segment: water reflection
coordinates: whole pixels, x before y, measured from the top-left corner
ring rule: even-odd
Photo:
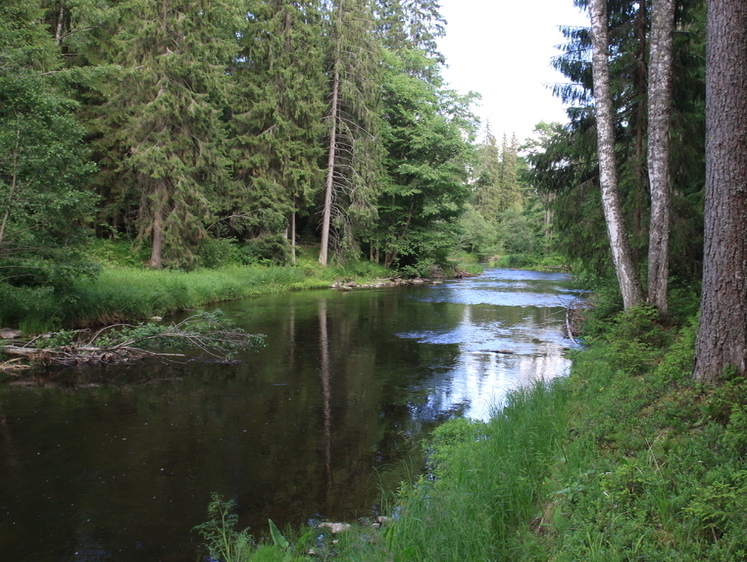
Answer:
[[[400,337],[434,345],[455,344],[460,348],[460,357],[454,366],[441,373],[429,399],[432,406],[444,409],[460,407],[464,416],[486,421],[494,410],[502,405],[509,390],[539,380],[550,380],[566,373],[571,362],[562,354],[569,342],[564,339],[560,329],[566,305],[577,293],[570,286],[568,277],[564,274],[542,273],[507,270],[494,270],[475,280],[438,286],[417,298],[426,303],[446,303],[461,310],[458,322],[446,322],[427,330],[418,330],[399,333]]]
[[[483,418],[512,386],[563,374],[562,302],[574,297],[567,276],[495,270],[477,279],[432,286],[346,292],[323,291],[286,294],[223,305],[223,309],[245,329],[267,334],[268,348],[244,356],[241,364],[142,365],[48,373],[33,387],[6,386],[0,390],[0,550],[6,559],[44,561],[119,560],[195,560],[198,553],[189,529],[203,521],[212,491],[238,500],[241,525],[262,533],[269,517],[282,526],[317,518],[348,520],[371,513],[383,489],[393,489],[409,470],[420,468],[418,442],[430,428],[455,414]]]

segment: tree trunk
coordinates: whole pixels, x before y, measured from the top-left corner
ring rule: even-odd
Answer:
[[[296,249],[296,211],[294,210],[291,215],[290,226],[291,257],[291,263],[295,265],[297,260]]]
[[[675,13],[675,0],[652,0],[652,23],[650,49],[648,102],[648,167],[651,196],[651,210],[649,234],[648,273],[648,301],[654,304],[661,313],[666,313],[668,308],[669,245],[670,227],[670,178],[669,165],[670,149],[669,130],[671,118],[673,37]]]
[[[338,8],[337,36],[335,45],[331,108],[330,115],[331,125],[325,190],[319,262],[326,267],[328,260],[330,227],[333,199],[333,193],[335,178],[336,154],[338,146],[337,130],[339,115],[340,81],[340,59],[341,39],[339,35],[342,26],[341,22],[342,18],[343,0],[340,0]]]
[[[606,0],[591,0],[589,7],[591,19],[593,81],[596,113],[600,181],[603,208],[616,274],[626,310],[641,303],[643,299],[641,286],[633,263],[623,218],[618,190],[615,150],[614,119],[609,83],[608,48],[609,43],[607,25]]]
[[[151,256],[146,265],[152,269],[161,269],[163,265],[162,257],[164,238],[163,224],[164,216],[164,204],[165,194],[163,194],[163,187],[159,191],[158,196],[154,204],[153,221],[151,235]]]
[[[319,261],[322,265],[326,266],[328,262],[329,239],[334,182],[335,161],[337,146],[337,123],[339,107],[339,71],[335,68],[333,80],[333,93],[330,117],[331,121],[331,126],[325,190]]]
[[[707,6],[706,113],[706,181],[704,269],[699,331],[696,344],[695,379],[717,383],[726,367],[735,367],[743,376],[747,367],[747,245],[745,238],[747,230],[747,86],[747,4],[742,0],[709,0]]]

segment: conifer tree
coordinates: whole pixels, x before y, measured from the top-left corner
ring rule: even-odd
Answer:
[[[322,211],[320,263],[328,264],[330,245],[341,254],[355,249],[356,242],[355,231],[364,231],[372,225],[376,215],[376,184],[381,172],[381,146],[378,141],[378,107],[380,99],[381,49],[374,30],[372,6],[369,0],[335,0],[331,2],[330,23],[331,57],[329,71],[331,99],[326,121],[329,128],[326,174]]]
[[[743,378],[747,372],[747,246],[745,239],[747,228],[747,198],[744,193],[747,181],[747,90],[744,86],[747,81],[747,5],[740,0],[708,0],[707,90],[707,163],[705,217],[705,253],[699,328],[697,337],[694,377],[704,382],[719,383],[726,377],[730,368]]]
[[[321,15],[315,1],[257,0],[250,3],[248,23],[242,34],[242,49],[233,74],[236,86],[231,105],[231,156],[235,176],[243,186],[230,197],[233,229],[248,228],[252,235],[278,234],[290,230],[289,236],[295,257],[295,218],[297,213],[305,211],[318,187],[321,172],[318,162],[322,152],[319,142],[324,108],[324,86]]]
[[[488,124],[486,128],[485,138],[482,144],[478,147],[477,156],[477,163],[475,172],[474,195],[474,207],[490,224],[496,224],[502,208],[499,192],[502,172],[502,163],[497,141]]]
[[[193,261],[197,244],[207,236],[205,225],[220,200],[229,178],[223,142],[226,134],[219,114],[226,101],[229,78],[226,72],[227,64],[236,56],[237,46],[235,38],[241,21],[242,3],[238,0],[162,0],[155,2],[144,0],[126,0],[122,5],[122,28],[115,39],[119,52],[116,62],[121,66],[121,75],[108,93],[108,102],[103,106],[104,134],[126,151],[118,169],[130,172],[139,201],[138,216],[138,239],[150,243],[151,255],[148,264],[152,269],[168,265],[190,265]]]

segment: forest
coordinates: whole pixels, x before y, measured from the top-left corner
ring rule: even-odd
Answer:
[[[321,264],[363,256],[409,275],[426,274],[458,247],[488,255],[504,252],[538,252],[542,243],[539,196],[523,180],[517,139],[504,139],[500,145],[488,129],[477,145],[478,123],[469,110],[474,95],[459,95],[443,83],[437,41],[446,28],[435,1],[291,1],[86,0],[28,2],[12,0],[1,7],[0,164],[2,283],[18,286],[49,286],[59,291],[72,277],[95,273],[84,248],[93,238],[127,244],[150,269],[214,267],[226,262],[293,264],[297,244],[317,245]],[[515,231],[518,224],[521,237],[508,237],[501,229]]]
[[[460,95],[440,78],[445,62],[437,44],[447,29],[436,0],[254,1],[72,1],[5,2],[2,8],[2,78],[0,82],[0,165],[2,286],[46,288],[60,294],[77,277],[97,274],[88,249],[94,240],[108,240],[130,248],[135,261],[154,269],[192,269],[234,263],[293,264],[298,244],[316,246],[320,263],[365,258],[407,275],[427,275],[460,249],[485,259],[504,254],[543,257],[560,255],[576,274],[594,282],[613,278],[617,257],[607,241],[597,145],[589,29],[565,28],[566,41],[553,64],[570,80],[555,91],[568,105],[568,123],[538,123],[534,139],[495,138],[489,123],[480,126],[470,109],[478,94]],[[651,255],[662,253],[650,240],[669,240],[666,276],[679,290],[696,290],[701,276],[705,159],[705,10],[701,2],[678,2],[672,25],[670,106],[666,215],[655,214],[650,164],[649,55],[651,19],[648,5],[623,1],[609,3],[609,85],[619,212],[630,270],[645,281]]]
[[[448,27],[435,0],[3,0],[0,17],[0,323],[18,328],[43,301],[78,310],[93,296],[121,309],[93,315],[118,320],[127,307],[116,300],[130,287],[99,258],[104,252],[149,286],[170,285],[185,295],[208,269],[222,272],[226,295],[243,296],[226,266],[263,266],[257,285],[298,283],[300,257],[312,254],[315,266],[329,272],[341,264],[374,264],[399,277],[442,275],[459,253],[510,266],[562,264],[590,291],[583,335],[588,348],[574,352],[572,374],[561,382],[516,392],[488,424],[456,420],[439,427],[430,443],[430,475],[402,487],[396,500],[399,520],[374,540],[366,529],[348,559],[495,560],[744,560],[747,494],[747,297],[747,6],[743,0],[573,0],[590,15],[590,27],[566,27],[554,65],[569,81],[554,88],[567,106],[566,123],[538,123],[533,139],[497,138],[489,123],[479,124],[471,109],[479,94],[454,92],[441,77],[446,61],[437,46]],[[215,500],[204,538],[223,536],[227,505]],[[309,545],[299,540],[297,550],[272,526],[273,550],[306,560]],[[69,325],[76,316],[58,311],[36,325]],[[158,306],[143,316],[189,307],[183,303],[166,307],[161,293]],[[108,293],[80,283],[94,278],[109,284]],[[498,53],[481,53],[488,68]]]

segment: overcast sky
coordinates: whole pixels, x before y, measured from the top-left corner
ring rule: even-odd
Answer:
[[[509,137],[514,133],[521,142],[530,135],[535,125],[541,121],[566,121],[561,101],[553,97],[549,85],[565,81],[564,77],[550,66],[551,58],[560,52],[554,47],[564,41],[557,26],[566,25],[588,25],[588,17],[573,5],[573,0],[441,0],[441,12],[447,21],[447,36],[438,42],[449,66],[444,72],[444,77],[451,87],[462,93],[474,90],[482,95],[482,101],[475,111],[482,119],[483,125],[489,120],[492,131],[499,140],[505,132]]]

